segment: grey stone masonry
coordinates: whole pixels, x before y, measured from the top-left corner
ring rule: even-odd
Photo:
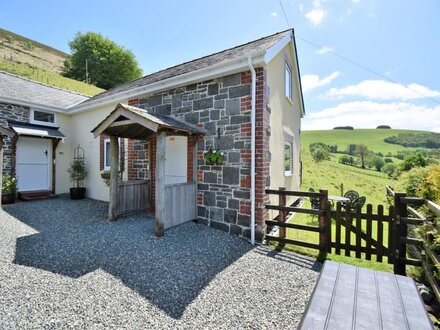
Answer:
[[[250,225],[250,145],[251,81],[249,72],[243,72],[213,80],[205,81],[153,95],[139,97],[139,107],[146,109],[155,113],[169,115],[196,125],[206,130],[206,134],[198,144],[197,174],[198,178],[198,218],[200,222],[242,237]],[[224,163],[214,166],[205,164],[204,155],[211,148],[220,150],[224,156]]]
[[[30,119],[30,111],[29,107],[19,105],[9,104],[0,103],[0,125],[7,127],[8,125],[8,120],[13,120],[15,121],[28,123]],[[3,145],[4,150],[3,159],[3,167],[2,171],[3,175],[8,175],[15,176],[14,160],[15,158],[15,148],[13,145],[11,138],[4,138]]]

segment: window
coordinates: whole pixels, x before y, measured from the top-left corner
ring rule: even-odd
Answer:
[[[285,67],[285,96],[290,100],[292,100],[292,71],[289,65],[286,62]]]
[[[110,170],[110,139],[105,139],[104,142],[104,170]]]
[[[291,143],[285,142],[284,145],[284,170],[285,176],[291,176],[293,171],[293,144]]]
[[[31,113],[31,123],[40,124],[48,126],[55,126],[56,124],[56,117],[54,113],[47,112],[36,110],[32,110]]]

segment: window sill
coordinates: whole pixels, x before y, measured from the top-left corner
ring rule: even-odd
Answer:
[[[293,105],[293,101],[291,100],[292,99],[287,96],[285,96],[286,99],[290,105]]]
[[[292,172],[288,171],[285,171],[284,174],[285,177],[289,177],[293,176]]]

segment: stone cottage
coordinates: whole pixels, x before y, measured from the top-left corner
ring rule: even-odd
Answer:
[[[193,182],[196,186],[195,207],[198,222],[238,235],[258,239],[264,231],[264,221],[269,216],[264,207],[270,200],[264,189],[284,186],[288,189],[299,189],[301,177],[300,156],[300,123],[304,111],[297,55],[293,30],[288,30],[166,69],[123,84],[90,98],[79,96],[68,105],[44,107],[43,101],[27,103],[27,112],[38,111],[53,119],[50,138],[63,141],[52,150],[54,161],[51,166],[55,167],[48,189],[57,194],[68,192],[69,184],[65,173],[67,164],[72,161],[74,146],[82,145],[90,175],[86,183],[88,197],[108,201],[109,192],[99,173],[110,168],[110,140],[106,133],[118,136],[119,163],[123,181],[147,180],[150,187],[150,206],[154,211],[157,178],[158,132],[166,127],[165,185]],[[18,97],[13,99],[0,89],[1,116],[10,108],[23,106]],[[206,153],[217,150],[223,155],[223,160],[215,165],[207,164]],[[137,134],[133,130],[137,117],[152,130]],[[30,137],[24,133],[17,133],[18,140]],[[129,136],[124,126],[132,128]],[[4,167],[5,172],[10,164],[10,159]],[[111,115],[115,121],[109,123]],[[13,127],[9,120],[6,125]]]

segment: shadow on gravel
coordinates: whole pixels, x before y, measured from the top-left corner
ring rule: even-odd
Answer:
[[[291,252],[281,252],[265,246],[261,246],[254,250],[257,253],[286,262],[291,263],[297,266],[310,269],[319,273],[322,267],[322,263],[313,258],[305,256]]]
[[[164,238],[158,238],[153,235],[154,221],[146,216],[132,216],[113,223],[106,222],[107,203],[89,200],[75,201],[62,197],[57,199],[34,202],[22,203],[5,207],[5,211],[20,221],[38,230],[38,234],[17,238],[16,247],[15,263],[48,271],[73,278],[77,278],[101,269],[121,280],[124,284],[157,306],[173,318],[180,318],[187,306],[191,303],[216,275],[250,250],[251,246],[242,240],[233,236],[205,226],[189,223],[168,231]]]

